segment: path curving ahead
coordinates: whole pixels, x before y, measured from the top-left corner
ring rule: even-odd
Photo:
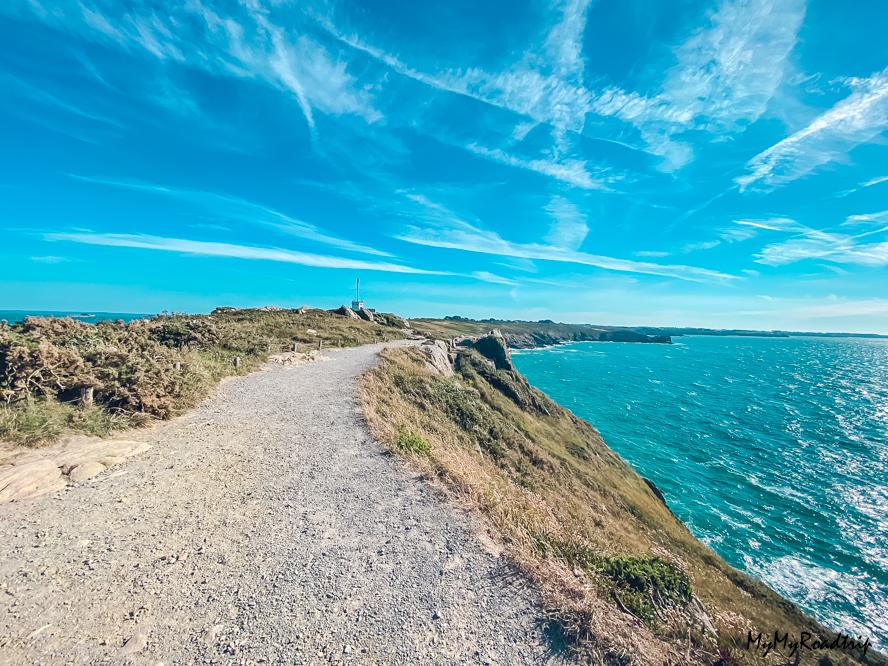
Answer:
[[[133,437],[153,445],[146,453],[81,485],[49,495],[0,506],[0,663],[121,662],[170,664],[199,662],[238,663],[544,663],[554,661],[542,633],[533,594],[473,534],[469,517],[445,501],[398,460],[387,455],[366,431],[357,405],[358,375],[373,364],[382,345],[327,352],[331,360],[299,366],[269,364],[262,371],[223,383],[213,397],[187,415]]]

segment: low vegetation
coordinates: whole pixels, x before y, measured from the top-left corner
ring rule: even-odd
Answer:
[[[490,533],[512,560],[535,584],[553,621],[573,648],[595,663],[634,664],[780,664],[791,660],[776,650],[766,657],[747,649],[747,631],[761,631],[765,637],[777,630],[799,636],[803,630],[826,637],[827,631],[765,586],[735,570],[694,537],[641,477],[607,447],[595,429],[531,387],[517,371],[495,367],[475,349],[461,349],[455,356],[453,377],[432,366],[421,349],[387,349],[379,366],[365,375],[363,389],[364,410],[376,436],[463,502],[474,505]],[[802,663],[856,663],[845,654],[820,652],[802,657]],[[870,663],[878,663],[870,650]]]
[[[403,337],[403,319],[390,315],[380,315],[375,323],[318,310],[244,310],[222,308],[209,315],[164,315],[145,320],[89,324],[69,318],[29,318],[14,326],[0,325],[0,439],[31,446],[50,441],[69,430],[98,435],[160,419],[168,419],[199,402],[223,377],[252,371],[272,353],[292,350],[294,342],[303,350],[325,346],[349,346]],[[85,390],[91,394],[92,402],[81,399]]]
[[[483,320],[474,320],[462,317],[447,317],[443,319],[420,318],[411,320],[412,326],[419,332],[432,338],[445,339],[466,336],[477,336],[486,334],[492,328],[499,329],[512,348],[528,348],[545,346],[568,342],[592,341],[641,342],[669,343],[671,339],[669,335],[655,329],[640,329],[623,327],[560,323],[549,320],[532,321],[487,319]]]

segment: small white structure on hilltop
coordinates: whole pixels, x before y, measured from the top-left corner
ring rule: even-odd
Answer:
[[[351,309],[357,312],[365,307],[363,302],[360,297],[360,279],[356,277],[355,298],[352,302]]]

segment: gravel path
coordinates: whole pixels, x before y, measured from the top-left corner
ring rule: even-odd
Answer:
[[[134,436],[153,444],[149,451],[115,470],[55,494],[0,506],[0,663],[114,662],[156,663],[539,663],[554,662],[541,631],[534,597],[472,531],[469,517],[445,501],[399,461],[385,454],[363,426],[357,404],[357,376],[374,363],[381,345],[329,352],[330,360],[299,366],[269,365],[260,372],[224,383],[212,398],[186,416]]]

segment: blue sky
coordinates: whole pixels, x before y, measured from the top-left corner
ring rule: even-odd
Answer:
[[[0,7],[0,230],[0,308],[205,311],[217,305],[310,304],[331,307],[346,301],[359,274],[370,305],[415,316],[455,314],[604,323],[888,332],[888,49],[883,45],[888,6],[876,0],[849,5],[821,0],[727,0],[717,3],[583,0],[518,2],[372,2],[5,0]]]

